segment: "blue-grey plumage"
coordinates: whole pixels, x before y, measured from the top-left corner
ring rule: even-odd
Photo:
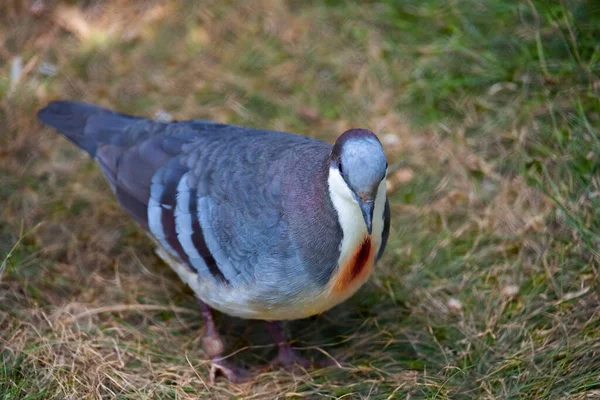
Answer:
[[[129,116],[84,103],[58,101],[51,103],[38,114],[41,121],[56,128],[71,141],[89,153],[99,164],[119,202],[156,240],[160,246],[180,267],[173,267],[200,299],[212,307],[231,315],[269,320],[302,318],[324,311],[349,297],[366,281],[377,258],[381,256],[387,240],[390,214],[385,192],[386,161],[382,147],[374,134],[365,130],[350,130],[340,137],[334,146],[312,138],[294,134],[201,121],[188,121],[165,123]]]

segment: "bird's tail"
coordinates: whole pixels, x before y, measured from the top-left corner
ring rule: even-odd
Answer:
[[[110,135],[118,135],[122,133],[124,127],[136,121],[137,118],[111,111],[98,106],[81,102],[59,101],[55,101],[50,103],[36,114],[40,121],[59,130],[64,136],[79,147],[85,150],[94,158],[99,142],[107,142],[111,141]]]

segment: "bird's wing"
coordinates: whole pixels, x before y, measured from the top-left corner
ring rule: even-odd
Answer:
[[[88,152],[100,165],[120,204],[169,251],[180,258],[196,271],[200,277],[226,283],[234,283],[256,279],[256,265],[278,262],[298,262],[293,247],[285,233],[286,227],[282,219],[282,195],[286,182],[283,163],[297,145],[310,145],[310,139],[300,136],[269,131],[263,131],[202,121],[163,123],[128,116],[84,103],[54,102],[38,114],[43,122],[56,128],[70,140]]]
[[[267,131],[253,131],[250,135],[228,125],[226,134],[207,136],[185,146],[184,163],[190,172],[185,187],[192,192],[189,196],[196,196],[199,223],[202,227],[206,244],[225,280],[234,284],[256,280],[269,281],[258,274],[281,273],[285,266],[299,264],[296,250],[290,240],[288,226],[284,217],[286,185],[290,184],[289,160],[293,159],[292,153],[307,142],[300,137]]]

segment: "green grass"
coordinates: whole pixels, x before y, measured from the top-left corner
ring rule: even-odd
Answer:
[[[392,1],[364,2],[334,1],[197,2],[135,7],[116,0],[100,6],[67,3],[36,16],[18,1],[0,5],[0,261],[0,399],[124,398],[360,398],[497,399],[519,398],[586,399],[600,396],[600,336],[598,268],[600,257],[600,6],[593,1]],[[97,168],[86,156],[36,122],[35,111],[54,98],[86,100],[148,117],[163,109],[178,119],[197,118],[302,133],[332,141],[347,128],[361,126],[374,130],[383,139],[393,171],[389,178],[393,228],[386,253],[371,281],[351,300],[324,315],[290,324],[291,337],[313,357],[326,351],[344,367],[295,373],[276,370],[261,374],[250,384],[209,383],[206,359],[201,347],[202,322],[191,292],[154,256],[151,243],[115,203]],[[218,322],[237,363],[250,367],[264,361],[275,351],[260,324],[219,316]],[[18,54],[26,67],[17,84],[10,80],[11,63]],[[47,77],[37,70],[45,61],[58,67],[56,75]]]

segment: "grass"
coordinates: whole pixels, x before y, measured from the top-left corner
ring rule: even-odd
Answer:
[[[7,399],[152,398],[277,398],[582,399],[600,396],[599,250],[600,240],[600,100],[600,7],[593,1],[402,1],[354,2],[342,1],[184,2],[178,3],[66,2],[32,12],[27,2],[15,1],[0,4],[0,232],[0,397]],[[86,156],[36,121],[35,111],[54,98],[86,100],[140,115],[171,114],[175,119],[197,118],[297,132],[330,140],[347,128],[360,125],[379,133],[395,171],[390,175],[389,193],[393,217],[389,246],[372,280],[351,300],[324,315],[290,324],[291,337],[313,357],[326,352],[344,367],[295,373],[276,370],[260,374],[251,384],[208,383],[206,358],[201,349],[202,322],[191,292],[154,256],[151,243],[115,203],[98,169]],[[260,324],[219,316],[218,322],[237,363],[249,366],[262,362],[275,352]],[[11,73],[18,56],[23,62],[20,74]]]

